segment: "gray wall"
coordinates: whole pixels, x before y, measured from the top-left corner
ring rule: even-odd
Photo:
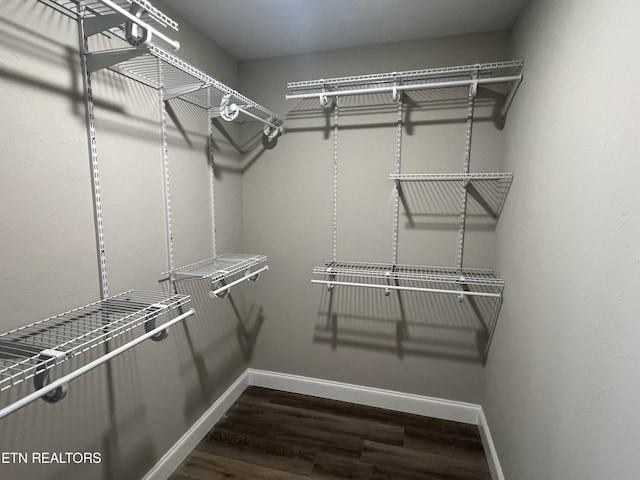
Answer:
[[[635,290],[640,283],[640,208],[637,200],[640,121],[638,115],[640,99],[636,78],[640,72],[640,61],[636,51],[640,3],[631,0],[615,2],[537,0],[530,3],[512,32],[512,55],[526,59],[525,80],[509,114],[505,135],[505,168],[514,172],[514,184],[498,229],[497,264],[506,281],[505,300],[487,367],[487,381],[484,405],[506,478],[518,480],[636,478],[640,469],[638,449],[640,379],[638,375],[639,311]]]
[[[332,349],[331,334],[326,332],[328,301],[325,288],[310,285],[311,269],[332,256],[332,178],[333,144],[326,117],[314,102],[285,101],[286,82],[349,75],[506,60],[507,34],[494,33],[245,62],[240,65],[241,90],[286,117],[286,131],[273,149],[256,149],[245,156],[246,169],[243,178],[244,231],[246,251],[268,254],[271,270],[253,287],[254,300],[264,306],[265,318],[251,365],[259,368],[479,403],[482,398],[484,371],[476,346],[477,320],[450,296],[402,295],[409,322],[414,322],[411,341],[398,348],[396,340],[396,322],[400,313],[396,295],[386,299],[380,290],[337,288],[332,311],[339,313],[338,344]],[[388,96],[349,99],[340,120],[339,153],[338,259],[390,263],[392,230],[392,186],[387,176],[394,170],[396,109]],[[404,132],[403,171],[410,173],[451,172],[462,171],[466,112],[459,103],[428,109],[414,108]],[[426,228],[408,229],[404,213],[400,223],[399,262],[404,263],[455,266],[457,215],[426,221]],[[472,155],[472,171],[497,171],[501,165],[502,135],[492,120],[490,106],[478,108]],[[465,265],[471,267],[492,267],[494,258],[495,233],[478,224],[469,229]]]
[[[0,297],[0,331],[5,331],[98,300],[99,294],[83,102],[77,50],[77,31],[75,22],[35,1],[6,0],[0,12],[0,148],[3,152],[0,179]],[[97,451],[103,455],[102,465],[0,465],[0,478],[140,479],[246,367],[246,360],[236,338],[236,321],[228,302],[210,302],[205,284],[181,285],[182,292],[193,294],[197,315],[173,330],[165,343],[148,342],[71,383],[67,399],[53,406],[39,401],[0,421],[0,451],[35,452]],[[159,110],[155,91],[105,70],[94,75],[94,90],[110,294],[132,289],[161,290],[161,273],[167,269],[160,147]],[[198,109],[175,100],[171,105],[169,152],[171,171],[176,264],[186,264],[212,255],[205,113]],[[217,179],[218,223],[220,251],[242,249],[242,202],[240,174],[229,170],[220,172]],[[179,54],[226,83],[237,84],[237,62],[211,42],[185,25],[175,36],[183,43]],[[238,165],[239,154],[217,131],[214,154],[220,164]],[[1,394],[3,405],[32,389],[30,381]],[[106,46],[106,39],[99,38],[95,42]],[[66,369],[57,367],[56,377]]]

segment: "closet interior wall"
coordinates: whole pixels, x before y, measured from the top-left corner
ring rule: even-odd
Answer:
[[[0,242],[1,332],[95,301],[100,297],[94,233],[89,163],[76,22],[35,0],[5,0],[0,11],[0,148],[3,153],[0,180]],[[0,451],[101,452],[103,463],[75,465],[53,464],[2,464],[1,478],[140,479],[246,368],[247,363],[236,337],[237,320],[228,302],[211,302],[205,283],[181,282],[182,293],[191,295],[197,315],[187,324],[172,329],[167,341],[145,343],[71,383],[67,398],[54,406],[39,400],[0,421]],[[106,69],[92,74],[110,295],[131,289],[158,291],[166,287],[157,283],[167,266],[158,92]],[[206,112],[178,100],[170,101],[168,119],[175,258],[180,265],[212,256]],[[184,26],[171,35],[182,44],[180,56],[237,89],[237,62],[203,35],[189,28],[177,13],[159,2],[155,5]],[[219,250],[240,251],[243,243],[241,176],[237,170],[220,168],[216,184],[217,216]],[[241,157],[224,135],[214,129],[214,155],[221,166],[237,167]],[[4,393],[18,397],[32,391],[32,382],[25,382]],[[107,44],[107,37],[91,40]]]
[[[640,282],[640,206],[638,199],[640,144],[640,91],[637,80],[640,70],[637,21],[640,16],[640,4],[633,0],[619,1],[614,5],[586,0],[567,2],[541,0],[530,2],[512,30],[510,41],[512,56],[526,60],[525,80],[513,104],[504,133],[505,169],[514,173],[514,184],[499,224],[496,266],[508,281],[501,316],[488,361],[486,391],[482,402],[506,479],[526,480],[572,478],[589,480],[638,477],[640,458],[637,453],[640,424],[639,326],[640,312],[636,289]],[[593,59],[606,59],[606,68]]]
[[[478,403],[482,397],[484,372],[471,339],[464,330],[432,330],[434,341],[416,352],[401,352],[395,342],[396,327],[383,318],[394,308],[394,295],[387,299],[382,291],[366,289],[339,289],[355,318],[341,317],[345,325],[360,329],[361,338],[355,338],[355,343],[331,345],[317,335],[317,327],[325,324],[326,289],[310,286],[311,270],[323,259],[332,258],[333,166],[332,111],[323,112],[316,99],[311,115],[302,113],[297,101],[285,101],[286,82],[507,60],[507,33],[490,33],[244,62],[240,64],[240,88],[260,102],[268,104],[285,120],[285,133],[278,141],[278,148],[261,152],[260,162],[251,163],[254,154],[245,155],[246,172],[243,176],[243,217],[246,249],[268,253],[273,281],[255,284],[255,302],[264,306],[268,316],[258,340],[251,367]],[[394,171],[397,109],[389,94],[379,94],[373,101],[384,107],[371,109],[372,95],[343,99],[339,121],[338,259],[391,262],[392,249],[393,185],[388,176]],[[463,165],[466,111],[466,95],[462,102],[445,108],[415,109],[405,116],[401,169],[407,173],[444,173],[461,171]],[[410,229],[401,206],[398,263],[455,266],[458,213],[419,229]],[[478,104],[473,128],[472,171],[485,172],[502,171],[502,133],[491,118],[492,109]],[[495,238],[493,229],[470,225],[465,243],[465,266],[483,268],[493,266]],[[426,322],[437,320],[433,308],[439,308],[442,297],[413,294],[410,307]],[[459,349],[457,343],[471,342],[470,351]]]

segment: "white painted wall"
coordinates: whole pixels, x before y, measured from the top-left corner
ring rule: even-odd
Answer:
[[[640,466],[638,455],[640,423],[639,328],[640,309],[635,291],[640,282],[640,210],[637,199],[639,181],[640,93],[637,82],[640,66],[637,50],[640,3],[630,0],[612,2],[531,0],[511,34],[512,55],[526,59],[525,79],[509,114],[505,134],[505,168],[514,172],[514,182],[498,230],[497,265],[506,280],[505,301],[487,366],[487,381],[484,405],[506,479],[528,480],[551,479],[637,479]]]
[[[99,299],[88,155],[75,22],[36,1],[5,0],[0,11],[0,149],[3,153],[0,185],[0,332],[24,325]],[[103,460],[100,465],[0,465],[0,479],[140,479],[248,365],[236,339],[236,321],[228,302],[211,303],[204,284],[183,285],[182,293],[192,294],[197,314],[183,327],[174,328],[165,343],[147,342],[70,384],[68,398],[55,406],[39,401],[0,421],[0,452],[100,452]],[[161,273],[167,269],[162,182],[159,111],[155,91],[109,72],[94,74],[96,118],[110,294],[132,289],[160,290]],[[174,119],[168,119],[176,261],[183,265],[212,255],[206,140],[207,126],[204,112],[180,102],[173,102]],[[219,249],[242,250],[242,202],[240,174],[222,170],[217,179]],[[232,86],[238,81],[236,61],[199,33],[185,25],[175,36],[183,43],[179,55]],[[236,165],[240,155],[216,132],[216,161]],[[29,381],[0,395],[2,405],[33,390]],[[56,377],[65,369],[57,367]]]
[[[286,117],[286,131],[272,150],[258,148],[244,156],[249,165],[243,176],[244,231],[246,251],[268,254],[271,270],[253,287],[254,301],[264,306],[265,320],[251,365],[257,368],[478,403],[482,396],[484,371],[477,357],[474,316],[456,316],[462,307],[451,297],[421,295],[403,294],[409,320],[424,326],[436,323],[439,327],[416,329],[423,338],[398,350],[395,321],[400,317],[396,295],[386,299],[380,290],[338,288],[335,308],[339,313],[339,345],[334,349],[326,341],[327,335],[316,330],[326,325],[327,296],[324,288],[310,285],[312,268],[332,256],[332,223],[333,143],[326,116],[301,112],[297,101],[285,102],[286,82],[342,76],[504,60],[506,56],[507,34],[497,33],[412,42],[255,61],[241,63],[240,74],[242,91]],[[353,108],[339,119],[338,259],[390,263],[392,239],[392,185],[387,176],[394,171],[396,111],[388,96],[380,96],[387,112],[371,111],[371,97],[350,99],[348,105],[363,105],[366,111],[355,114]],[[404,173],[460,172],[463,164],[466,110],[460,107],[412,111],[403,139],[403,169]],[[408,229],[406,218],[402,213],[399,249],[399,263],[455,266],[458,216],[449,217],[448,228]],[[502,136],[485,109],[479,107],[474,128],[472,171],[497,171],[501,163]],[[495,232],[469,229],[465,266],[491,267],[494,261]]]

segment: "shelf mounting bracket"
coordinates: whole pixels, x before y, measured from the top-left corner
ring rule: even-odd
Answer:
[[[86,56],[87,69],[88,73],[93,73],[96,71],[111,67],[128,60],[144,55],[146,51],[138,49],[130,49],[126,50],[111,51],[95,53],[87,53]]]
[[[68,383],[64,383],[41,397],[46,403],[56,403],[65,398],[68,391]],[[35,375],[33,381],[35,389],[38,390],[45,387],[51,383],[50,368],[46,368]],[[51,362],[56,363],[58,359],[65,357],[65,353],[61,351],[52,349],[45,349],[40,354],[40,358],[45,366]]]

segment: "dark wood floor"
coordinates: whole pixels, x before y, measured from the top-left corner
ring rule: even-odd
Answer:
[[[250,386],[221,420],[175,472],[169,480],[295,480],[310,479],[405,480],[491,480],[478,430],[476,426],[296,394]]]

